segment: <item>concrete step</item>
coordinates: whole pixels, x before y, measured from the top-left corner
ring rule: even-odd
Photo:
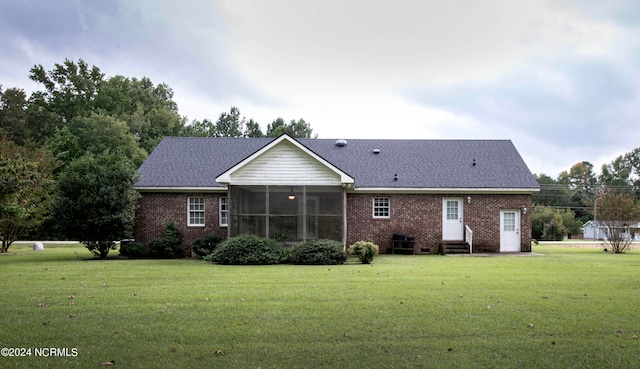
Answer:
[[[440,245],[440,249],[441,253],[448,254],[455,254],[468,253],[470,252],[470,248],[468,244],[467,243],[459,242],[441,242]]]

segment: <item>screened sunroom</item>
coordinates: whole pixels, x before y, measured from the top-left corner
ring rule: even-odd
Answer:
[[[229,236],[235,236],[241,234],[253,234],[278,240],[286,245],[304,242],[315,239],[329,239],[343,242],[345,220],[344,215],[344,192],[342,187],[334,186],[289,186],[262,185],[258,186],[228,186],[229,210]]]
[[[283,135],[229,169],[216,178],[216,181],[226,187],[229,204],[228,235],[231,237],[242,234],[252,234],[277,240],[286,245],[290,245],[315,239],[331,239],[342,243],[346,242],[345,189],[353,187],[354,179],[288,136]]]

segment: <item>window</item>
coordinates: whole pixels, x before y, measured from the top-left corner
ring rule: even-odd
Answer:
[[[373,218],[390,218],[390,203],[389,198],[373,198]]]
[[[447,200],[446,203],[446,208],[447,220],[458,220],[459,218],[459,204],[458,200]]]
[[[188,226],[205,226],[205,204],[204,197],[188,197]]]
[[[505,212],[503,216],[504,217],[503,224],[504,231],[509,232],[514,232],[516,228],[515,225],[516,225],[515,218],[515,212]]]
[[[229,212],[228,203],[228,197],[224,196],[219,198],[219,225],[222,226],[228,226],[228,216]]]

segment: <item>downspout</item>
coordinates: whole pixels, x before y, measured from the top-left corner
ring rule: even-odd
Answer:
[[[342,238],[343,248],[346,253],[347,250],[347,244],[346,246],[347,240],[347,196],[346,187],[343,183],[342,193],[343,203],[343,231]]]

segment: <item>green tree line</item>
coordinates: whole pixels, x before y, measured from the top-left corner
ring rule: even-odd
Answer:
[[[533,174],[540,185],[540,191],[533,194],[532,199],[534,204],[533,221],[533,238],[543,240],[560,240],[566,235],[575,235],[580,233],[580,227],[590,220],[607,221],[606,215],[620,209],[619,205],[613,206],[614,202],[619,204],[621,200],[612,200],[611,193],[626,199],[636,205],[640,199],[640,147],[629,152],[619,156],[609,163],[602,165],[599,176],[594,170],[594,165],[587,161],[578,162],[569,169],[563,171],[555,178],[545,174]],[[617,213],[618,221],[624,221],[637,222],[635,212],[630,210],[624,213]]]
[[[228,137],[276,137],[284,133],[297,137],[307,138],[316,137],[309,123],[302,119],[287,122],[281,118],[274,119],[263,131],[258,122],[243,117],[237,107],[231,107],[229,112],[222,112],[215,122],[206,119],[190,121],[179,114],[172,89],[165,83],[155,84],[147,76],[139,79],[117,75],[108,77],[96,66],[91,66],[81,59],[76,62],[68,59],[48,70],[42,64],[30,68],[29,78],[40,87],[29,95],[20,87],[0,88],[0,232],[3,238],[1,252],[6,252],[14,241],[25,235],[80,240],[99,257],[106,257],[114,239],[131,237],[136,194],[132,186],[136,179],[136,169],[165,136]],[[92,203],[93,212],[86,213]]]

